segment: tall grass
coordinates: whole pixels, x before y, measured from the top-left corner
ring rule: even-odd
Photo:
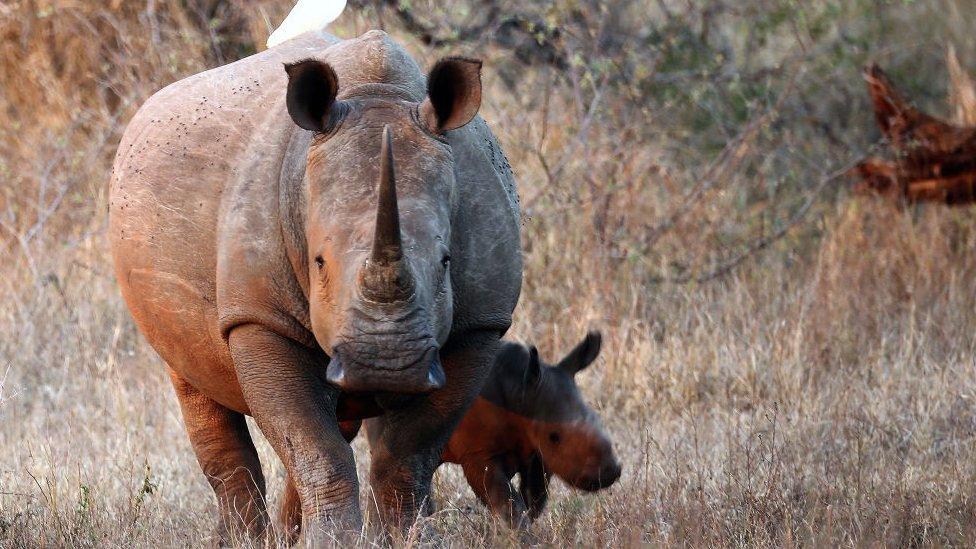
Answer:
[[[702,72],[681,69],[691,60],[667,58],[645,82],[637,71],[621,82],[605,75],[637,66],[620,51],[601,57],[600,40],[571,36],[584,61],[562,72],[542,66],[521,69],[515,80],[500,77],[512,61],[504,50],[463,43],[455,49],[486,58],[485,115],[496,131],[517,173],[524,207],[525,287],[510,337],[534,343],[550,359],[569,349],[589,327],[605,331],[604,354],[581,378],[585,393],[604,417],[625,467],[616,487],[595,496],[558,488],[549,509],[524,540],[509,534],[476,503],[458,471],[445,466],[435,481],[440,510],[426,522],[447,546],[506,545],[529,541],[557,545],[971,545],[976,538],[976,344],[972,335],[976,320],[976,225],[970,211],[925,206],[905,212],[879,201],[850,199],[832,173],[861,155],[876,139],[858,71],[864,60],[879,58],[926,109],[949,114],[968,94],[949,87],[943,56],[947,42],[955,44],[963,70],[976,65],[966,3],[946,0],[926,3],[813,2],[757,43],[748,24],[779,9],[768,2],[729,3],[712,16],[678,2],[629,3],[630,14],[650,13],[655,25],[630,17],[610,22],[636,37],[645,26],[687,40],[708,21],[728,45],[727,59]],[[167,82],[255,51],[291,2],[101,2],[79,1],[0,4],[0,546],[200,545],[210,537],[215,501],[193,458],[163,366],[136,331],[115,288],[104,238],[107,182],[112,156],[125,122],[144,99]],[[375,11],[344,14],[335,32],[351,37],[379,24]],[[275,503],[284,473],[267,444],[260,444]],[[426,65],[442,53],[403,33],[396,36]],[[364,464],[369,453],[357,442],[357,455]]]

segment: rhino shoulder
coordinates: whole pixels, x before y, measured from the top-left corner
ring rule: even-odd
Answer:
[[[458,162],[463,166],[462,171],[467,172],[478,170],[489,172],[488,180],[497,184],[503,192],[505,202],[517,225],[520,221],[520,200],[513,170],[499,142],[482,117],[478,116],[464,130],[467,134],[456,144],[452,143],[456,155],[459,150],[463,158]]]
[[[511,316],[519,297],[522,279],[522,266],[519,201],[512,171],[496,139],[482,118],[476,117],[470,124],[447,134],[454,156],[459,200],[452,240],[452,255],[457,259],[451,263],[455,294],[455,317],[452,329],[455,334],[470,330],[495,330],[503,334],[511,324]]]

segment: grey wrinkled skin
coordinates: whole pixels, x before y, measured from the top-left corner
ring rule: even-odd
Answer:
[[[441,457],[442,461],[460,465],[472,491],[496,516],[515,529],[524,529],[544,511],[548,498],[548,485],[553,474],[574,488],[592,492],[610,487],[619,479],[622,471],[611,441],[596,413],[583,399],[576,382],[576,375],[594,362],[600,351],[603,336],[598,332],[591,332],[555,366],[542,362],[535,347],[503,341],[480,394],[453,433]],[[293,482],[288,481],[278,520],[290,541],[300,533],[301,510]],[[343,421],[341,427],[345,440],[354,440],[360,428],[361,421]],[[519,478],[518,490],[512,482],[517,474]]]
[[[382,523],[402,529],[429,508],[430,481],[449,436],[480,389],[518,298],[522,272],[517,201],[512,173],[492,133],[476,113],[480,100],[479,63],[452,57],[431,70],[430,98],[419,66],[383,32],[375,31],[345,42],[325,33],[308,33],[262,53],[176,82],[151,97],[131,121],[118,148],[110,193],[110,239],[120,289],[140,330],[168,365],[195,453],[218,498],[223,536],[239,531],[259,536],[267,527],[264,478],[243,415],[252,415],[292,477],[301,503],[302,531],[314,543],[333,530],[359,533],[362,522],[353,454],[337,422],[367,417],[372,460],[370,479]],[[330,102],[326,63],[338,78],[337,96]],[[380,154],[388,130],[390,156]]]
[[[469,484],[481,500],[497,515],[506,519],[512,526],[520,527],[537,518],[546,506],[550,476],[555,475],[572,487],[587,491],[598,491],[613,485],[621,475],[621,466],[615,454],[611,441],[595,411],[583,400],[575,376],[594,362],[600,351],[603,336],[598,332],[590,332],[574,349],[554,366],[540,360],[537,349],[508,341],[501,345],[493,369],[476,402],[453,435],[445,452],[445,461],[462,464]],[[517,472],[520,484],[517,492],[511,482]]]

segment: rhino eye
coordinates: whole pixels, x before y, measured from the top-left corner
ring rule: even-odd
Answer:
[[[317,268],[321,270],[324,266],[324,261],[321,255],[317,256],[316,256],[314,260],[317,267]]]
[[[441,264],[445,269],[449,267],[451,261],[451,257],[450,254],[444,254],[441,260]]]
[[[549,434],[549,439],[552,444],[559,444],[561,441],[561,437],[559,433],[554,431]]]

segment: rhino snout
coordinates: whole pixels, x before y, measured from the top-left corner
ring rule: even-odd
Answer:
[[[600,484],[599,488],[606,488],[612,485],[620,478],[622,471],[622,467],[619,461],[613,459],[610,463],[604,466],[600,476]]]
[[[610,487],[620,478],[622,470],[621,464],[618,460],[611,443],[605,436],[600,436],[579,447],[575,464],[570,466],[569,475],[563,477],[568,483],[576,488],[587,491],[596,491]]]
[[[346,392],[385,392],[405,394],[427,393],[442,388],[446,383],[446,375],[440,360],[437,347],[429,346],[417,357],[388,357],[364,356],[360,353],[354,354],[340,347],[335,348],[326,371],[326,381]]]
[[[587,491],[596,491],[610,487],[620,478],[622,471],[622,467],[615,457],[611,457],[602,464],[596,472],[576,479],[572,484],[578,488]]]

